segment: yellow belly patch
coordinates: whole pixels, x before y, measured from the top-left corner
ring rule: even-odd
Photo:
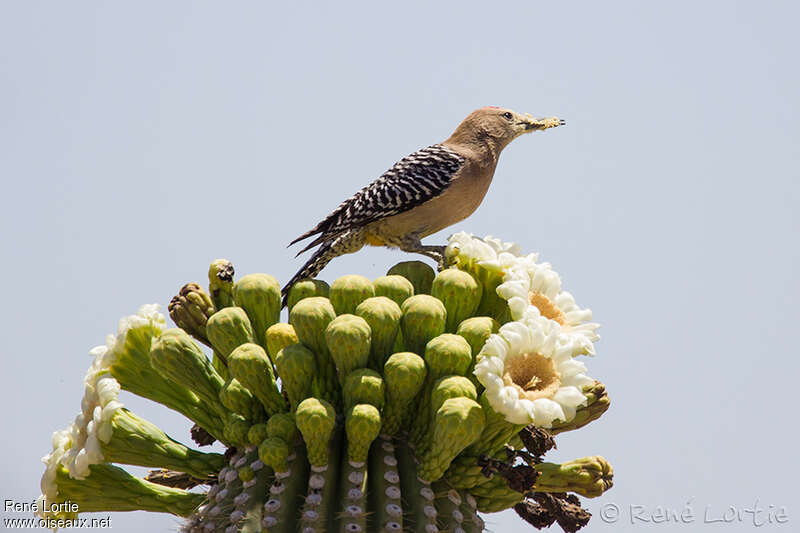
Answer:
[[[383,246],[385,245],[385,241],[375,235],[368,235],[366,238],[366,243],[371,246]]]

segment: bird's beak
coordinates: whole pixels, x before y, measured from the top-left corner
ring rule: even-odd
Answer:
[[[525,128],[525,132],[536,131],[543,131],[547,129],[565,125],[565,121],[556,117],[538,118],[534,118],[530,115],[526,113],[526,119],[524,123]]]

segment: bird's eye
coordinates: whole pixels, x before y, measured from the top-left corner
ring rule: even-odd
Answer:
[[[502,115],[505,119],[510,120],[514,117],[513,116],[510,112],[506,112]]]

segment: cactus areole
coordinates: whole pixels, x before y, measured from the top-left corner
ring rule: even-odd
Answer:
[[[612,486],[612,468],[601,456],[593,455],[561,464],[544,462],[543,455],[554,446],[553,435],[579,428],[599,418],[610,406],[604,384],[589,377],[582,359],[595,353],[596,327],[588,310],[579,308],[550,265],[506,242],[461,233],[451,237],[446,253],[448,268],[436,274],[422,262],[405,261],[375,280],[353,275],[332,281],[304,280],[290,290],[288,318],[282,323],[280,283],[268,274],[252,274],[236,279],[232,263],[221,259],[211,263],[208,292],[195,283],[185,284],[168,309],[177,328],[170,328],[154,304],[123,320],[105,345],[93,349],[81,409],[73,424],[54,434],[52,452],[46,456],[39,507],[42,518],[74,520],[78,513],[139,510],[170,513],[184,518],[179,530],[192,533],[451,532],[484,532],[483,514],[514,508],[521,518],[539,529],[557,523],[566,531],[576,531],[590,520],[576,496],[596,497]],[[194,424],[191,435],[197,446],[187,447],[123,406],[118,396],[123,389],[178,411]],[[144,479],[133,476],[122,465],[154,468]],[[225,454],[195,449],[215,441],[225,446]]]

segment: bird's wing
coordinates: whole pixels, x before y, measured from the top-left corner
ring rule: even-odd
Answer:
[[[401,159],[376,180],[343,202],[329,215],[312,229],[292,241],[290,245],[317,234],[322,234],[305,249],[335,237],[348,229],[362,226],[374,221],[406,211],[424,203],[440,195],[447,189],[456,173],[464,166],[465,159],[455,151],[437,143],[417,151]]]

